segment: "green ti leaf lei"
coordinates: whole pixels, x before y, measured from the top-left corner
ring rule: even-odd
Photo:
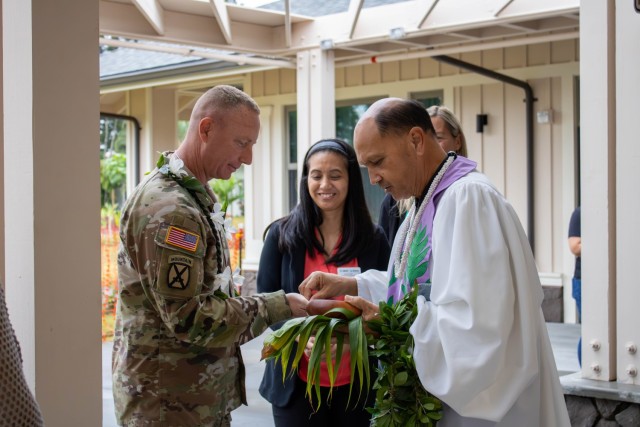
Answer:
[[[360,387],[358,394],[358,402],[362,396],[363,388],[370,389],[369,348],[363,325],[362,317],[356,315],[348,309],[340,308],[333,308],[323,315],[317,315],[289,320],[279,329],[271,334],[265,339],[262,354],[262,359],[274,359],[276,363],[281,362],[284,381],[288,375],[295,375],[309,338],[315,335],[315,342],[309,358],[306,393],[311,404],[317,410],[321,407],[320,383],[321,361],[326,362],[330,384],[330,395],[340,367],[345,339],[348,340],[351,352],[350,364],[351,372],[349,398],[347,404],[348,408],[353,392],[352,386],[357,373]],[[332,337],[336,337],[336,350],[335,361],[331,357]],[[296,344],[297,348],[290,366],[289,359]]]
[[[294,375],[309,337],[316,335],[316,340],[310,357],[306,394],[313,406],[313,392],[316,397],[316,410],[321,406],[319,381],[320,363],[324,353],[332,389],[340,364],[343,344],[347,338],[351,348],[351,385],[358,374],[360,387],[358,401],[364,385],[369,389],[371,378],[369,370],[369,355],[376,356],[379,361],[373,388],[376,393],[374,408],[366,408],[372,415],[371,425],[380,427],[435,426],[442,417],[442,405],[440,400],[430,394],[423,388],[416,371],[413,351],[414,341],[409,329],[417,316],[417,302],[418,288],[417,284],[397,304],[379,303],[380,317],[366,323],[372,334],[365,334],[363,319],[344,309],[336,307],[323,315],[292,319],[266,338],[262,352],[262,359],[272,359],[282,364],[283,382],[287,375]],[[331,360],[329,352],[332,336],[336,336],[337,346],[335,362]],[[330,317],[332,312],[342,313],[346,320]],[[289,360],[297,341],[299,342],[291,367]],[[348,407],[353,391],[350,386]]]
[[[183,187],[189,190],[205,194],[207,194],[201,182],[193,176],[189,176],[183,168],[184,166],[183,161],[176,157],[168,158],[163,154],[161,153],[156,165],[160,173],[162,173],[169,176],[175,180]]]

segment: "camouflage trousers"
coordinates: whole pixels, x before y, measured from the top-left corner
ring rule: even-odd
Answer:
[[[214,423],[212,427],[230,427],[231,425],[231,416],[232,415],[228,414],[222,418],[217,424]]]
[[[200,427],[231,427],[231,414],[226,414],[226,415],[215,421],[214,422],[201,425]],[[126,427],[147,427],[156,426],[156,424],[143,421],[139,420],[135,420],[130,422],[126,422],[121,426]],[[163,424],[162,423],[162,427],[170,427]],[[157,426],[160,427],[160,425]]]

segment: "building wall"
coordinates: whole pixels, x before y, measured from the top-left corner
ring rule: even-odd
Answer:
[[[532,86],[535,98],[534,111],[551,110],[553,119],[551,123],[534,123],[535,168],[534,215],[536,257],[543,284],[564,285],[564,301],[565,321],[575,320],[574,304],[569,293],[574,259],[568,249],[566,236],[568,221],[576,201],[575,142],[576,138],[575,107],[575,80],[579,73],[578,40],[563,41],[461,54],[456,58],[526,81]],[[467,139],[470,157],[478,162],[479,169],[487,174],[514,207],[526,229],[527,220],[527,171],[524,90],[425,57],[417,59],[344,67],[335,70],[336,102],[363,99],[374,99],[388,96],[409,97],[413,94],[431,91],[442,91],[444,104],[452,108],[461,120]],[[256,188],[245,188],[245,194],[254,196],[245,214],[246,238],[256,244],[247,245],[246,267],[257,267],[264,228],[272,221],[287,214],[286,177],[287,134],[285,109],[296,105],[296,70],[280,69],[255,72],[236,79],[269,115],[262,114],[263,130],[246,178],[256,176]],[[151,117],[152,109],[168,103],[155,102],[159,88],[131,91],[127,114]],[[176,91],[175,116],[185,118],[190,108],[179,95],[187,90],[196,94],[197,82],[191,82],[188,87],[172,86],[162,90],[168,100],[170,90]],[[142,165],[152,166],[156,159],[145,159],[156,150],[157,140],[145,136],[143,120]],[[488,114],[488,124],[482,133],[476,132],[476,114]],[[144,91],[154,99],[141,103],[135,99],[145,99]],[[111,99],[111,108],[119,104]],[[147,129],[153,129],[152,124],[147,122]]]
[[[575,145],[577,136],[575,84],[579,66],[579,48],[577,40],[564,41],[475,52],[457,55],[458,59],[526,81],[531,85],[535,97],[534,112],[551,110],[552,123],[534,123],[534,219],[536,258],[543,282],[552,285],[565,284],[564,301],[565,320],[575,320],[574,304],[570,294],[570,280],[572,275],[574,259],[568,249],[566,236],[569,217],[575,206],[576,195]],[[444,94],[444,104],[452,108],[460,118],[467,138],[470,157],[478,162],[479,169],[487,174],[514,207],[526,230],[527,218],[527,170],[524,93],[522,89],[487,78],[429,58],[422,58],[345,67],[336,68],[336,102],[366,98],[377,98],[389,96],[408,97],[415,93],[439,90]],[[282,69],[250,74],[251,94],[261,105],[272,105],[274,109],[284,108],[282,97],[295,106],[296,70]],[[488,114],[488,124],[482,133],[476,132],[476,114]],[[283,200],[281,212],[274,211],[274,217],[256,221],[262,225],[286,213]],[[283,140],[278,146],[285,150],[287,142]],[[273,126],[284,129],[284,122]]]

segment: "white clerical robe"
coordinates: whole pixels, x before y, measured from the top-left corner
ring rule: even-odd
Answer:
[[[425,389],[443,401],[444,415],[438,427],[483,427],[487,426],[558,427],[570,426],[568,415],[541,307],[543,294],[530,245],[513,208],[481,173],[472,172],[451,185],[440,198],[433,223],[432,254],[433,269],[430,302],[419,296],[419,314],[410,329],[415,341],[414,357],[418,374]],[[383,273],[371,271],[358,276],[358,294],[374,302],[386,299],[387,276]]]

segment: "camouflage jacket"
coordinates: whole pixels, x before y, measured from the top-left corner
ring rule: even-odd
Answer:
[[[234,409],[246,402],[244,387],[244,369],[239,346],[260,334],[271,324],[291,316],[291,312],[282,292],[244,297],[231,297],[233,286],[228,259],[228,249],[222,226],[208,217],[214,209],[215,197],[209,188],[201,185],[186,168],[182,167],[176,175],[169,171],[168,164],[153,171],[133,192],[123,209],[120,232],[121,242],[118,255],[119,294],[113,354],[113,391],[118,423],[127,426],[217,426]]]

